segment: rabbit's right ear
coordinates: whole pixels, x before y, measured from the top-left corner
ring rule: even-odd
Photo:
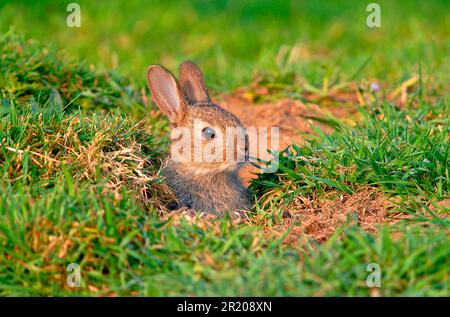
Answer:
[[[210,102],[208,91],[205,83],[203,74],[197,65],[191,61],[184,61],[180,66],[180,73],[179,77],[181,86],[183,90],[186,94],[191,103],[191,104],[199,102]]]
[[[150,90],[153,98],[160,110],[167,115],[171,123],[180,122],[186,113],[188,104],[187,99],[175,78],[168,70],[161,66],[157,65],[153,65],[148,68],[147,78]]]

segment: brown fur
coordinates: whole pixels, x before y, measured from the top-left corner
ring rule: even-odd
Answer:
[[[235,137],[235,143],[231,147],[223,142],[223,160],[227,151],[233,154],[233,160],[227,161],[197,162],[193,161],[193,151],[188,161],[179,161],[175,158],[169,157],[163,169],[163,173],[169,186],[174,190],[181,207],[185,207],[216,214],[241,212],[251,208],[251,202],[249,192],[243,185],[238,175],[239,170],[244,164],[236,160],[249,150],[246,140],[245,147],[237,140],[245,137],[238,132]],[[169,71],[160,66],[150,66],[148,76],[149,86],[156,104],[169,117],[172,128],[184,128],[193,136],[198,135],[198,131],[194,129],[194,121],[199,120],[206,126],[214,129],[218,136],[213,140],[202,139],[202,145],[219,144],[220,135],[224,136],[228,127],[244,129],[239,119],[216,104],[211,103],[201,72],[192,62],[184,62],[180,68],[180,75],[181,87]],[[185,133],[171,139],[171,149],[179,143]],[[193,150],[194,142],[192,138],[190,145]]]

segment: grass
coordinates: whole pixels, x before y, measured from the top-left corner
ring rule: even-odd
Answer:
[[[145,82],[145,69],[152,63],[161,63],[174,70],[186,57],[197,61],[205,71],[208,84],[216,91],[230,90],[239,85],[247,85],[256,73],[261,73],[292,85],[292,74],[299,74],[314,85],[322,85],[325,77],[332,84],[352,79],[375,78],[387,81],[393,85],[411,77],[411,72],[418,72],[420,62],[423,73],[427,75],[425,82],[431,81],[435,87],[447,82],[446,74],[450,71],[448,59],[449,43],[449,23],[446,0],[433,0],[424,5],[421,0],[409,0],[405,2],[378,1],[382,8],[382,28],[370,29],[365,25],[367,3],[356,4],[350,0],[337,0],[326,3],[311,1],[226,1],[153,1],[137,0],[122,2],[102,3],[101,7],[89,0],[80,0],[82,19],[82,28],[69,28],[64,24],[67,16],[65,1],[4,0],[0,6],[0,31],[7,31],[11,25],[24,32],[29,37],[46,41],[49,37],[73,56],[117,70],[143,86]]]
[[[35,108],[41,103],[51,103],[50,106],[55,106],[68,111],[82,109],[111,110],[120,105],[123,111],[132,112],[134,108],[142,109],[141,98],[133,89],[129,81],[108,70],[93,70],[93,66],[89,66],[71,59],[67,56],[48,47],[42,48],[36,41],[28,40],[10,30],[0,36],[0,83],[3,92],[2,103],[7,105],[11,100],[28,102]]]
[[[450,127],[448,118],[445,114],[449,113],[448,103],[432,105],[422,104],[420,110],[406,112],[398,110],[391,105],[382,105],[379,109],[375,108],[370,113],[362,110],[364,116],[361,123],[355,128],[341,126],[334,133],[327,135],[320,131],[321,138],[312,140],[308,145],[300,147],[295,145],[279,154],[280,167],[277,174],[264,174],[254,183],[255,189],[262,190],[261,196],[267,187],[281,187],[286,196],[295,197],[300,194],[325,191],[331,188],[335,188],[350,194],[354,192],[353,187],[366,184],[377,186],[388,193],[405,196],[408,200],[412,197],[425,197],[429,200],[442,200],[449,196],[450,188],[450,142],[448,138]],[[282,183],[288,183],[289,187],[283,187]]]
[[[116,295],[170,296],[174,295],[285,296],[448,296],[450,287],[449,207],[441,202],[450,197],[449,152],[450,119],[446,77],[448,66],[448,24],[444,1],[435,0],[417,12],[418,1],[409,1],[403,5],[383,1],[383,29],[370,31],[364,26],[365,8],[346,0],[329,4],[276,2],[238,3],[224,1],[169,3],[154,2],[145,7],[142,1],[102,4],[101,10],[87,1],[80,1],[83,12],[82,29],[61,27],[66,15],[64,2],[3,1],[0,5],[0,119],[0,296]],[[305,145],[294,145],[280,154],[281,169],[273,174],[263,174],[251,184],[257,206],[248,223],[237,224],[228,219],[190,219],[168,216],[164,204],[172,197],[158,172],[167,148],[167,123],[146,100],[143,71],[150,62],[165,64],[173,69],[186,57],[196,59],[203,67],[215,93],[250,84],[255,76],[282,87],[281,94],[301,99],[304,82],[319,90],[351,81],[359,83],[376,78],[395,88],[414,73],[420,74],[420,84],[410,88],[407,103],[400,107],[384,99],[374,100],[359,109],[360,117],[352,127],[340,119],[333,120],[334,132],[328,135],[318,131]],[[327,200],[328,194],[351,195],[367,185],[377,190],[393,204],[390,212],[406,214],[409,218],[392,224],[379,225],[376,233],[368,233],[349,217],[323,244],[302,233],[293,244],[285,240],[304,219],[296,216],[280,233],[284,211],[298,197]],[[66,267],[71,263],[81,265],[82,287],[68,288]],[[379,263],[381,270],[381,288],[369,288],[366,284],[369,263]],[[404,17],[404,23],[394,25],[399,13]],[[51,45],[41,43],[51,35]],[[10,24],[21,31],[10,30]]]

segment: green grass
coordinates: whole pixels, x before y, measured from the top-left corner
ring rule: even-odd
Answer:
[[[181,61],[189,57],[198,62],[205,71],[208,84],[217,91],[227,90],[240,85],[247,85],[256,73],[262,73],[292,84],[292,74],[298,74],[315,85],[321,85],[325,77],[332,84],[350,79],[377,78],[394,84],[410,77],[412,72],[418,72],[421,63],[423,73],[427,75],[425,82],[432,81],[433,87],[448,83],[446,75],[450,70],[448,56],[450,45],[448,40],[450,27],[446,0],[429,1],[425,4],[419,0],[395,1],[378,1],[382,8],[382,28],[369,29],[365,23],[367,15],[365,2],[357,3],[351,0],[326,1],[229,1],[225,0],[211,1],[205,0],[183,1],[152,1],[140,0],[109,2],[100,5],[87,0],[80,0],[82,19],[82,28],[69,28],[65,25],[67,1],[4,0],[0,6],[0,31],[6,31],[12,25],[30,37],[52,42],[63,48],[73,56],[85,59],[90,63],[99,63],[108,68],[114,68],[143,86],[148,64],[159,63],[175,70]]]
[[[381,296],[450,296],[449,208],[436,203],[450,197],[450,129],[448,87],[449,53],[447,2],[435,0],[424,5],[419,1],[396,2],[381,1],[383,29],[371,30],[365,27],[365,5],[351,1],[319,2],[231,2],[223,1],[163,2],[131,1],[96,4],[81,0],[83,28],[73,29],[65,27],[65,2],[48,1],[2,1],[0,8],[0,296],[23,295],[160,295],[371,296],[375,291],[366,285],[368,263],[379,263],[381,270],[381,288],[377,290]],[[282,94],[301,100],[305,82],[319,89],[353,80],[359,83],[377,78],[393,89],[414,73],[420,74],[420,85],[410,88],[408,102],[401,108],[382,99],[371,102],[359,110],[362,118],[352,127],[337,119],[329,121],[336,130],[328,135],[320,131],[303,146],[295,145],[280,154],[281,169],[275,173],[261,175],[252,185],[257,207],[248,224],[235,224],[229,219],[190,223],[184,219],[159,217],[170,196],[158,171],[167,148],[167,123],[144,102],[145,70],[149,63],[162,63],[174,70],[184,58],[192,58],[201,65],[215,93],[246,85],[258,74],[283,88]],[[375,236],[364,231],[349,219],[327,242],[320,244],[302,235],[297,244],[282,243],[290,228],[280,237],[273,229],[283,221],[275,209],[282,210],[298,195],[320,197],[332,190],[350,194],[368,184],[396,202],[393,210],[410,214],[410,219],[381,227]],[[80,288],[66,287],[67,264],[79,263],[83,282]],[[272,193],[283,193],[266,204]]]
[[[11,100],[28,102],[35,108],[42,102],[46,102],[68,111],[75,110],[79,107],[83,109],[109,110],[121,107],[123,111],[133,112],[134,108],[142,109],[140,97],[132,87],[129,81],[111,71],[94,69],[83,63],[76,61],[61,53],[47,47],[44,48],[33,40],[27,40],[11,30],[4,34],[0,35],[0,85],[3,91],[2,104],[8,104]]]
[[[448,103],[443,102],[432,106],[422,102],[420,110],[401,111],[390,105],[383,105],[379,108],[375,108],[369,113],[362,109],[363,118],[356,128],[341,126],[333,133],[328,135],[318,130],[320,137],[311,140],[309,144],[301,147],[294,145],[278,155],[280,165],[277,174],[264,174],[253,184],[262,196],[267,188],[280,187],[284,182],[296,189],[282,188],[286,194],[282,198],[288,200],[300,194],[309,194],[315,192],[321,192],[334,188],[350,194],[354,192],[353,188],[362,185],[378,186],[387,193],[404,196],[407,200],[413,197],[422,197],[428,200],[442,200],[449,196],[450,190],[450,142],[449,138],[450,126],[449,118],[441,114],[449,114]]]

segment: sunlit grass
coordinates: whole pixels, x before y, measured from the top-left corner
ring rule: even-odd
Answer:
[[[45,41],[51,38],[53,43],[68,51],[70,55],[83,58],[91,63],[102,64],[108,68],[114,68],[143,86],[145,82],[145,70],[149,64],[156,63],[163,64],[173,70],[187,57],[199,63],[205,71],[208,83],[216,91],[228,90],[240,85],[247,85],[256,73],[282,74],[296,72],[315,85],[321,84],[324,77],[328,77],[330,83],[363,78],[377,78],[392,84],[399,83],[419,70],[419,64],[433,85],[446,84],[446,74],[450,71],[448,58],[449,46],[449,20],[446,14],[448,3],[444,0],[427,1],[411,0],[406,2],[378,1],[382,9],[382,27],[371,29],[366,26],[366,3],[347,0],[321,2],[317,1],[150,1],[142,0],[107,2],[100,5],[87,0],[80,0],[82,19],[82,28],[70,28],[65,25],[67,3],[63,1],[50,1],[4,0],[0,6],[0,30],[5,31],[12,25],[29,36]]]

